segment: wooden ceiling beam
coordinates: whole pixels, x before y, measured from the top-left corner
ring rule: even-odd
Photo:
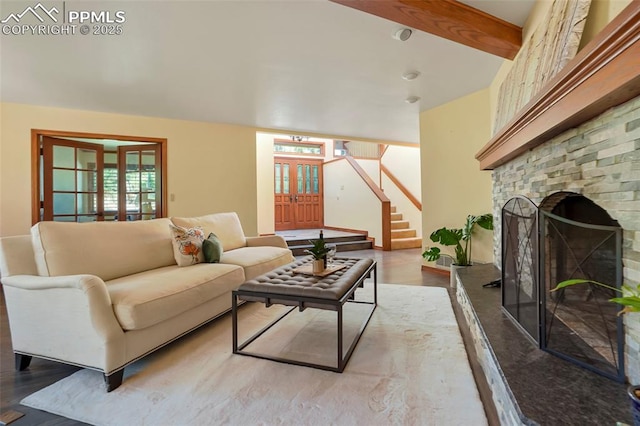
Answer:
[[[421,30],[476,49],[508,59],[514,59],[522,44],[522,28],[467,5],[453,0],[331,0],[330,1],[387,19],[417,30]]]

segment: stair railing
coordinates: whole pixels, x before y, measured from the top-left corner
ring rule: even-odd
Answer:
[[[421,203],[401,182],[385,165],[380,162],[380,167],[381,171],[385,174],[418,210],[422,212],[422,207]]]
[[[391,251],[391,203],[389,199],[382,190],[369,176],[356,160],[349,155],[347,155],[344,157],[356,172],[363,180],[375,195],[381,201],[382,221],[382,249],[385,251]]]

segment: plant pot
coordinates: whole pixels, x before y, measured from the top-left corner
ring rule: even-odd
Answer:
[[[314,259],[312,263],[312,269],[313,273],[319,273],[324,271],[325,269],[325,260],[323,259]]]
[[[630,399],[632,417],[634,426],[640,426],[640,385],[636,385],[634,386],[629,386],[628,390],[628,394]]]
[[[466,268],[468,266],[463,266],[454,264],[450,264],[450,287],[454,289],[456,288],[457,284],[456,275],[456,271],[460,269]]]

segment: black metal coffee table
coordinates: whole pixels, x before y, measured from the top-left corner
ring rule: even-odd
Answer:
[[[312,258],[307,257],[248,281],[232,292],[232,319],[233,353],[281,362],[342,373],[377,305],[377,265],[373,259],[336,258],[334,263],[345,267],[326,276],[315,276],[296,272],[310,262]],[[336,366],[307,362],[242,350],[296,309],[301,312],[308,308],[337,311],[337,361]],[[275,304],[293,306],[283,314],[241,344],[238,343],[238,301],[262,302],[268,307]],[[343,308],[346,302],[372,305],[349,347],[343,355]],[[373,274],[373,301],[360,301],[355,299],[355,293],[358,288],[364,286],[364,281]]]

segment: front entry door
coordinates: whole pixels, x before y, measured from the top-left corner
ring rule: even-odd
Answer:
[[[275,158],[274,163],[275,191],[274,197],[275,201],[275,230],[308,229],[319,228],[323,227],[323,203],[322,160],[315,160],[284,158]]]

